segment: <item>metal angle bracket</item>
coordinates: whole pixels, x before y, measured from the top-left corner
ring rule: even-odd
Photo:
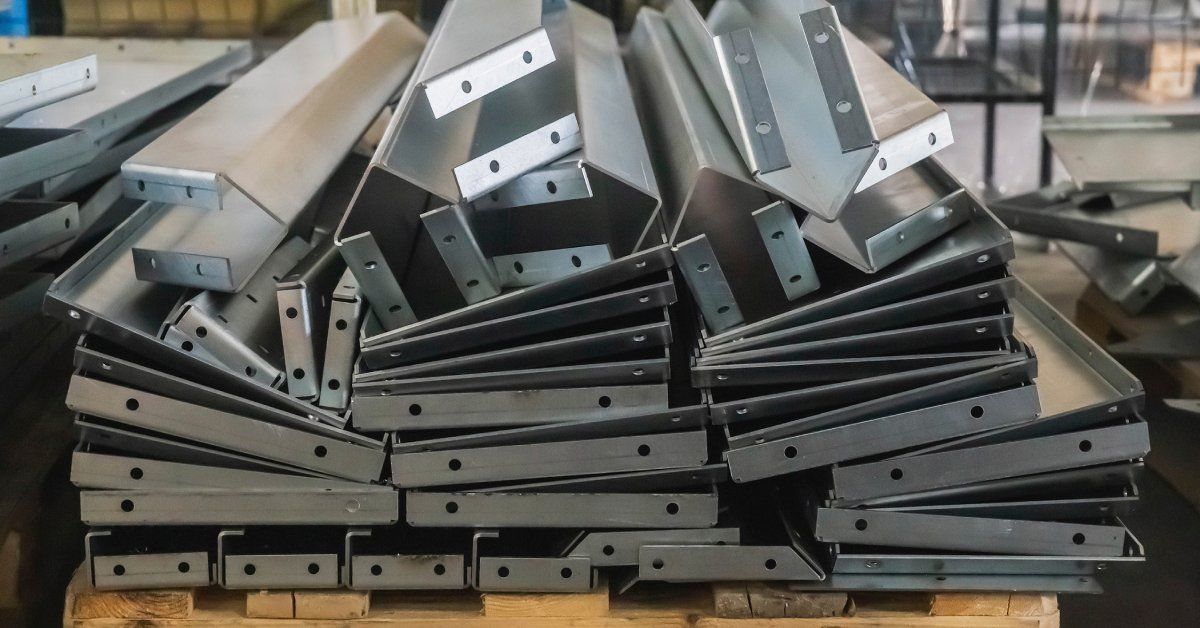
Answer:
[[[754,219],[785,294],[789,300],[794,300],[820,288],[820,282],[805,242],[805,236],[790,206],[785,201],[778,201],[751,213]]]
[[[672,248],[686,282],[710,329],[717,333],[723,332],[739,325],[743,322],[743,317],[715,254],[705,235],[699,235]]]
[[[112,490],[85,490],[80,493],[81,520],[90,525],[387,525],[395,523],[399,516],[398,494],[393,490],[360,486],[348,488],[227,489],[209,488],[130,489]]]
[[[500,293],[500,281],[492,262],[481,250],[472,230],[463,205],[450,205],[421,214],[421,222],[434,241],[442,258],[458,286],[459,291],[469,305],[494,297]]]
[[[719,527],[708,529],[680,529],[613,531],[583,531],[576,541],[563,552],[565,556],[589,559],[594,567],[633,566],[638,565],[638,555],[640,547],[650,545],[711,546],[739,545],[741,536],[739,527]]]
[[[78,207],[75,203],[36,201],[0,201],[0,270],[75,238],[79,231],[79,220]]]
[[[331,300],[335,284],[345,267],[331,239],[325,239],[308,253],[290,272],[276,283],[276,297],[288,394],[298,398],[313,400],[320,394],[323,375],[320,369],[326,339],[325,334],[332,305]]]
[[[362,553],[356,549],[355,538],[371,538],[372,532],[370,528],[350,528],[345,535],[345,559],[342,580],[350,590],[447,590],[463,589],[468,586],[466,556],[459,554],[372,554]]]
[[[44,52],[31,54],[0,54],[0,127],[27,112],[94,89],[98,82],[97,59],[96,54],[81,54]]]
[[[212,569],[208,550],[188,552],[131,552],[127,554],[107,554],[102,547],[112,536],[112,531],[105,529],[91,529],[85,534],[84,541],[85,558],[84,563],[90,585],[100,590],[113,589],[178,587],[203,587],[213,584]]]
[[[496,527],[619,529],[709,528],[716,526],[718,495],[714,486],[709,493],[560,493],[440,492],[406,491],[406,522],[413,527],[481,528]]]
[[[321,387],[318,405],[340,412],[345,411],[350,402],[350,389],[353,373],[355,355],[358,348],[358,332],[364,311],[364,304],[357,280],[352,272],[347,268],[332,291],[323,365],[321,371]]]

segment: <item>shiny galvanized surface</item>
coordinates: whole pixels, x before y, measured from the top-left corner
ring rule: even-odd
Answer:
[[[1,201],[0,206],[0,269],[6,268],[74,238],[79,233],[79,220],[78,207],[75,203],[36,201]]]
[[[24,113],[94,89],[98,80],[96,55],[92,54],[43,52],[26,54],[0,54],[0,127]]]
[[[1043,122],[1043,133],[1075,184],[1083,190],[1117,190],[1190,192],[1200,171],[1196,147],[1200,137],[1200,117],[1192,115],[1139,115],[1132,116],[1048,117]],[[1121,159],[1114,156],[1135,154],[1137,159]]]

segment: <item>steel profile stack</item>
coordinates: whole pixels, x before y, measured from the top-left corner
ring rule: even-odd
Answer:
[[[282,219],[275,204],[213,222],[214,206],[146,202],[49,288],[46,310],[84,328],[68,399],[80,437],[71,478],[80,487],[88,566],[97,587],[191,586],[583,592],[607,571],[622,591],[640,581],[783,580],[814,589],[974,589],[1094,591],[1098,565],[1142,559],[1141,548],[1116,517],[1135,500],[1137,462],[1148,451],[1139,384],[1006,270],[1014,249],[1008,231],[930,155],[953,140],[944,113],[863,49],[824,2],[720,2],[706,21],[684,1],[640,13],[624,60],[610,22],[573,1],[521,0],[500,16],[481,0],[452,0],[422,49],[366,35],[363,46],[413,55],[371,62],[413,69],[370,163],[348,153],[372,116],[355,130],[321,128],[335,136],[300,195],[314,194],[281,234],[261,236],[265,260],[205,254],[175,265],[191,225],[251,235],[261,215]],[[137,158],[125,166],[126,192],[252,195],[220,158],[206,165],[210,189]],[[195,285],[213,258],[247,263],[218,277],[219,286]],[[267,149],[257,171],[271,171],[277,154]],[[386,75],[360,66],[354,77]]]

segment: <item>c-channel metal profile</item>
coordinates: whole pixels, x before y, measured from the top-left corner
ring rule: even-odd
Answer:
[[[0,127],[27,112],[94,89],[98,81],[96,54],[42,52],[33,54],[0,54]]]
[[[162,220],[173,220],[172,215],[195,213],[179,207],[187,206],[208,211],[178,242],[159,248],[135,247],[134,262],[138,279],[229,292],[244,288],[275,246],[282,242],[289,229],[358,138],[406,78],[426,40],[424,34],[401,14],[387,13],[368,17],[318,22],[122,165],[126,196],[167,204],[158,210]],[[276,161],[292,162],[282,177]],[[251,112],[246,110],[246,102],[258,103]]]
[[[947,114],[842,27],[834,10],[827,2],[813,1],[800,5],[784,0],[718,3],[706,21],[690,2],[676,0],[669,5],[665,14],[750,172],[762,185],[823,220],[837,219],[851,196],[953,143]],[[813,177],[825,183],[812,185]]]
[[[79,233],[79,220],[78,207],[75,203],[39,201],[11,201],[0,201],[0,269],[6,268],[74,238]]]
[[[404,488],[492,483],[514,480],[546,478],[670,468],[702,466],[707,460],[707,435],[704,430],[539,443],[402,453],[392,453],[392,484]]]
[[[232,372],[159,340],[160,328],[184,291],[177,287],[136,280],[130,248],[137,242],[170,242],[175,236],[150,219],[156,209],[153,204],[145,204],[51,283],[43,307],[47,313],[134,352],[158,364],[169,364],[178,374],[208,386],[214,386],[249,399],[336,426],[345,425],[345,419],[248,378],[241,372]]]
[[[843,381],[990,357],[1001,357],[1013,353],[998,342],[995,350],[953,351],[845,358],[830,358],[742,364],[698,365],[691,370],[692,386],[707,388],[756,385],[821,383]]]
[[[81,520],[91,525],[391,525],[399,519],[399,494],[391,488],[360,485],[356,487],[290,488],[245,488],[239,489],[187,488],[103,490],[85,490],[80,493]]]
[[[194,551],[156,552],[133,552],[123,553],[114,548],[109,547],[114,531],[106,529],[92,529],[85,534],[84,543],[85,558],[84,563],[90,585],[98,589],[117,589],[177,587],[204,587],[214,583],[212,564],[208,547]]]
[[[363,484],[348,481],[276,472],[270,472],[159,460],[122,454],[101,453],[78,447],[72,454],[70,480],[75,486],[86,489],[124,490],[215,489],[243,489],[249,487],[257,489],[367,489]]]
[[[718,527],[707,529],[677,529],[610,531],[585,531],[580,533],[564,551],[564,556],[583,558],[588,558],[594,567],[637,566],[639,548],[646,545],[678,545],[711,546],[738,545],[740,541],[740,529],[736,527]]]
[[[486,2],[460,0],[444,11],[384,138],[337,234],[338,244],[386,330],[409,325],[416,319],[389,310],[409,293],[422,295],[413,305],[420,320],[450,312],[498,292],[498,285],[477,273],[461,282],[449,271],[462,269],[447,260],[470,259],[486,267],[499,256],[607,243],[612,258],[620,258],[653,244],[659,199],[610,21],[574,2],[521,0],[501,25],[511,29],[476,38],[481,42],[503,41],[505,32],[515,39],[542,23],[556,60],[437,119],[418,87],[443,70],[450,52],[478,46],[457,40],[483,25],[493,26],[492,7]],[[494,207],[482,199],[494,191],[497,199],[514,196],[499,188],[522,185],[518,178],[571,154],[593,189],[592,197],[560,200],[551,189],[540,204]],[[468,235],[498,233],[486,225],[503,220],[520,239],[508,242],[479,241],[472,247]],[[457,229],[434,238],[421,216],[429,208],[442,217],[461,217],[449,225]],[[537,49],[502,47],[489,55],[519,54],[532,67],[545,61]],[[597,200],[622,198],[600,209]],[[388,210],[398,204],[411,209],[398,213]],[[422,146],[419,159],[410,147]],[[450,255],[460,249],[470,255]]]
[[[360,552],[358,548],[373,534],[370,528],[350,528],[345,535],[345,562],[342,581],[351,590],[420,590],[463,589],[468,586],[466,556],[462,554],[400,554],[396,553],[382,554]]]
[[[1132,315],[1138,314],[1168,286],[1169,265],[1165,265],[1160,260],[1134,256],[1074,242],[1057,241],[1057,246],[1067,258],[1071,260],[1106,297],[1119,305],[1123,310]]]
[[[100,152],[85,132],[74,129],[31,129],[0,127],[0,184],[0,200],[10,197],[25,188],[82,167],[92,161]]]
[[[441,492],[407,491],[405,495],[405,516],[408,524],[415,527],[482,528],[497,527],[547,528],[624,529],[710,528],[717,524],[718,494],[715,487],[710,487],[710,492],[663,492],[657,493],[623,492],[578,493],[570,492]]]
[[[340,439],[273,424],[120,385],[108,383],[77,374],[73,376],[67,398],[68,407],[76,411],[163,434],[360,482],[378,481],[383,465],[384,452]]]
[[[217,536],[216,580],[225,589],[308,588],[335,588],[341,585],[341,573],[338,553],[289,553],[253,554],[231,553],[229,545],[237,543],[231,539],[245,537],[245,528],[227,528],[220,531]]]
[[[336,283],[346,268],[331,238],[327,237],[320,242],[286,275],[276,282],[276,297],[288,394],[299,398],[316,400],[322,390],[323,374],[321,366]]]
[[[795,214],[786,202],[777,201],[754,181],[679,47],[664,17],[653,9],[640,10],[630,40],[632,73],[650,134],[648,143],[656,157],[659,179],[663,181],[664,211],[670,241],[678,246],[681,270],[710,328],[720,331],[742,322],[744,315],[760,318],[763,310],[781,310],[790,301],[816,289],[820,284]]]
[[[356,354],[359,345],[358,334],[362,318],[366,309],[355,277],[347,268],[342,274],[331,294],[330,300],[328,326],[325,336],[324,359],[320,374],[321,384],[318,405],[339,412],[345,411],[350,404],[350,391]]]

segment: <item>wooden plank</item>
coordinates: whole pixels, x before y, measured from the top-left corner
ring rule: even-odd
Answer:
[[[754,618],[809,618],[841,616],[847,608],[848,596],[845,592],[806,592],[790,590],[785,583],[769,582],[752,582],[747,585],[747,595]]]
[[[933,596],[930,608],[930,615],[937,616],[981,616],[992,617],[1009,615],[1009,610],[1011,594],[1007,593],[938,593]]]
[[[370,609],[370,592],[364,591],[302,591],[298,590],[293,592],[295,619],[334,619],[349,620],[367,617]]]
[[[606,581],[602,579],[588,593],[482,593],[483,615],[489,617],[556,617],[560,618],[577,617],[603,617],[609,614],[609,589]]]
[[[246,592],[245,611],[246,617],[259,618],[289,619],[295,617],[295,608],[292,590],[263,590]]]
[[[130,591],[97,591],[88,585],[85,571],[80,567],[69,586],[64,610],[72,620],[83,620],[101,618],[147,620],[162,619],[179,619],[191,617],[195,606],[196,590],[188,589],[173,589]]]
[[[720,618],[749,618],[754,616],[750,603],[747,585],[743,582],[729,582],[727,583],[712,583],[712,590],[714,614]]]

